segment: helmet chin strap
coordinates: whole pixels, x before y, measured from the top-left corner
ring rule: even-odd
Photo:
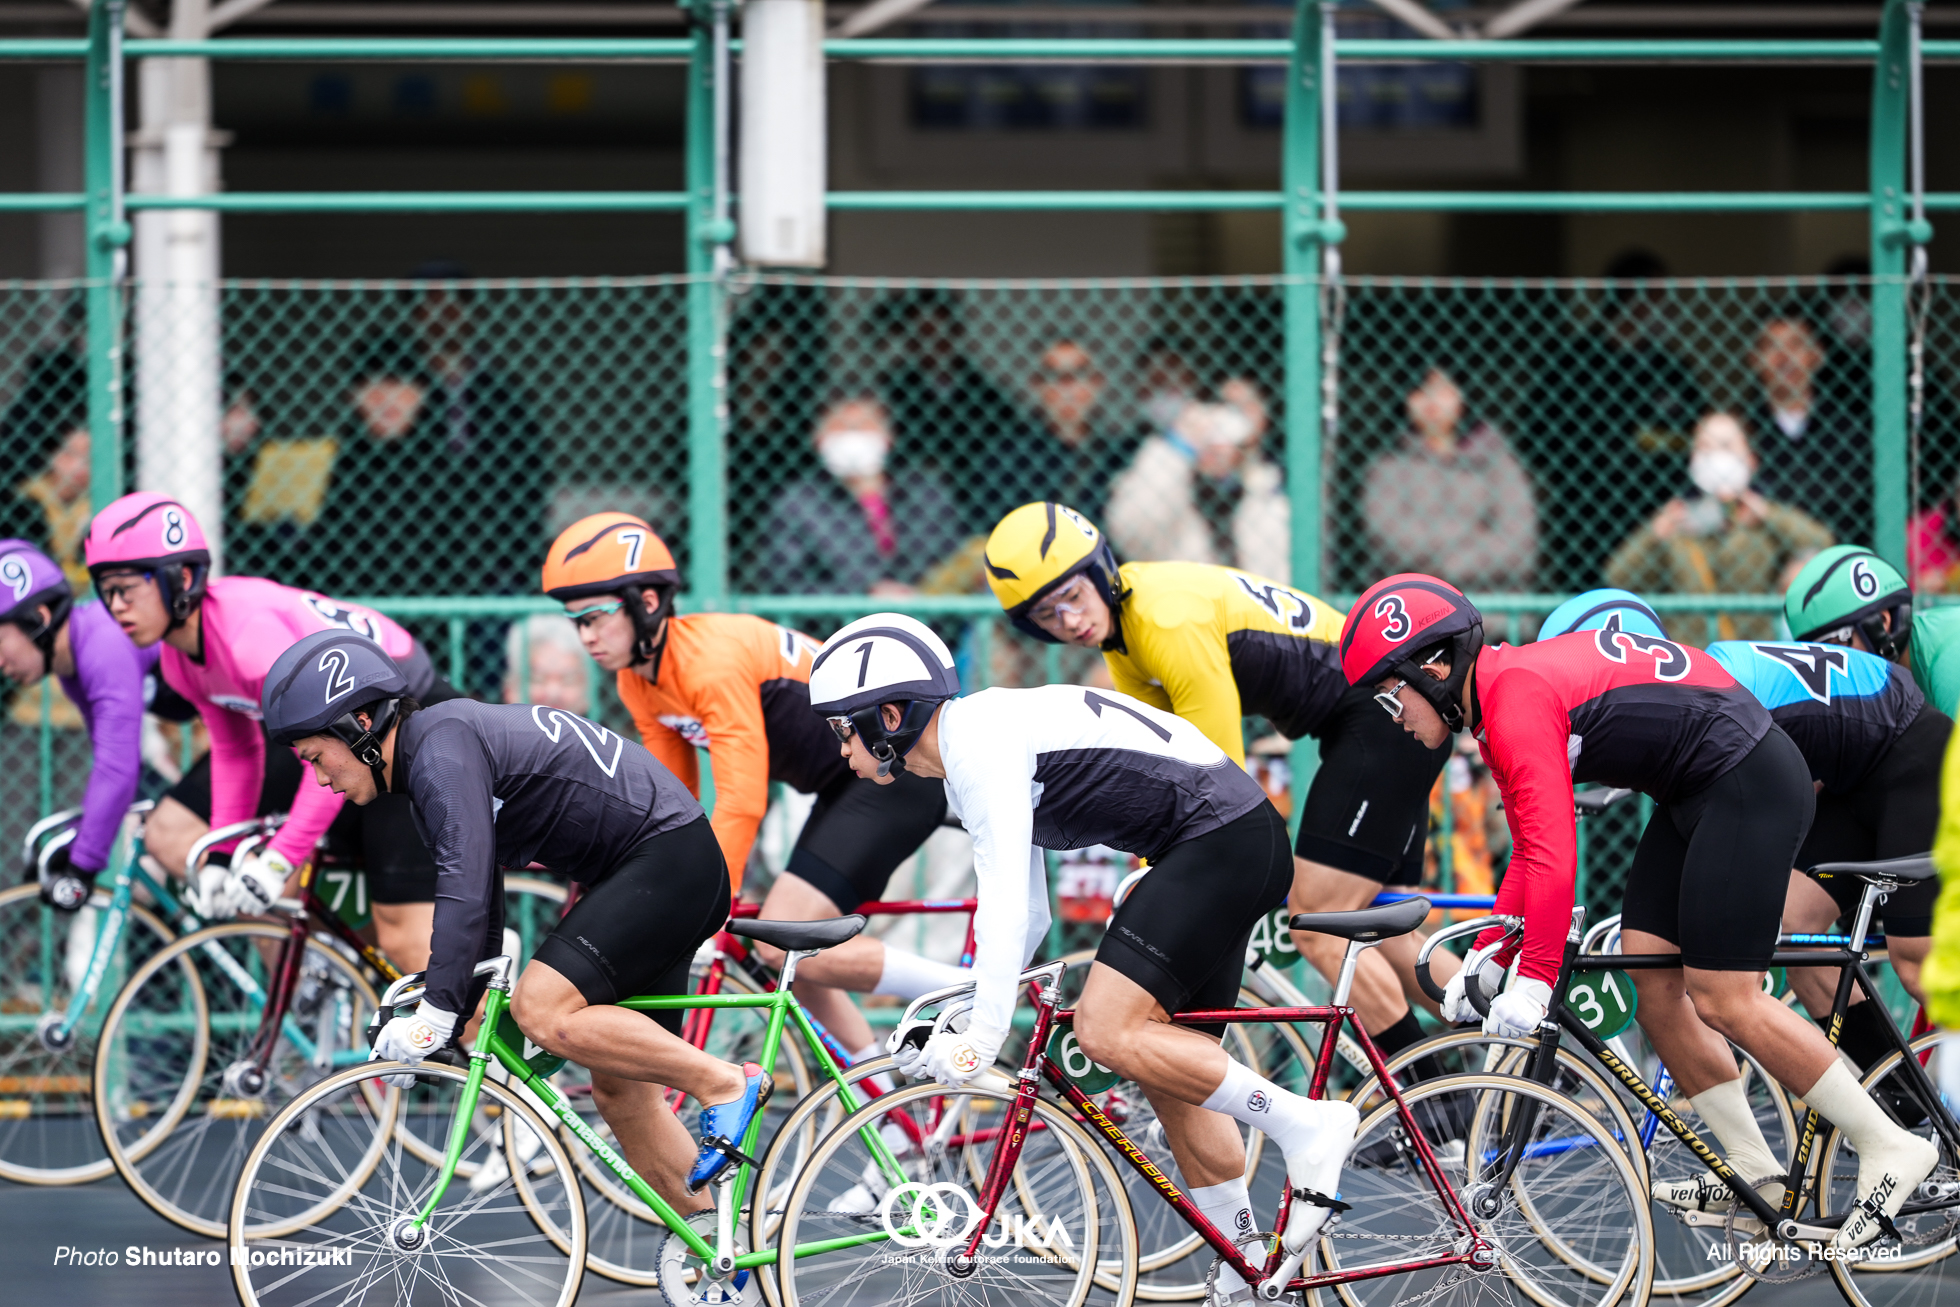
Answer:
[[[1885,629],[1877,613],[1856,624],[1871,650],[1887,660],[1897,660],[1909,641],[1913,609],[1910,603],[1903,603],[1891,610],[1892,623],[1889,631]]]
[[[850,715],[854,727],[879,765],[877,774],[880,779],[905,773],[905,757],[917,743],[938,705],[935,701],[915,700],[905,703],[898,729],[887,732],[883,725],[882,704],[860,709]]]
[[[370,768],[377,788],[377,795],[388,793],[382,744],[397,719],[400,699],[389,699],[369,706],[366,710],[370,714],[371,725],[363,729],[354,712],[345,713],[329,725],[328,729],[346,744],[357,760]]]
[[[67,621],[72,605],[72,598],[59,598],[49,604],[49,619],[33,630],[28,630],[23,626],[24,633],[32,640],[43,655],[44,663],[44,674],[50,675],[54,674],[55,645],[58,634]]]
[[[618,591],[635,631],[633,661],[635,666],[649,665],[649,680],[657,682],[668,631],[668,621],[672,613],[674,594],[671,587],[653,587],[649,586]],[[644,596],[647,589],[655,589],[659,596],[655,609],[650,612],[645,609]]]

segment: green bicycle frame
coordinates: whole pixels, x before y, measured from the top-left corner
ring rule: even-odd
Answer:
[[[548,1079],[537,1074],[497,1031],[509,1004],[509,992],[492,984],[435,1186],[413,1223],[420,1230],[429,1221],[449,1187],[466,1146],[484,1073],[494,1059],[536,1096],[695,1255],[712,1264],[717,1253],[587,1123]],[[862,1106],[807,1015],[787,988],[759,994],[656,996],[625,998],[617,1006],[643,1012],[711,1008],[768,1008],[768,1022],[759,1063],[765,1076],[772,1076],[784,1032],[792,1021],[826,1076],[835,1084],[847,1115]],[[797,1245],[791,1255],[799,1258],[889,1239],[888,1233],[880,1232]],[[860,1135],[889,1181],[902,1184],[904,1176],[877,1129],[867,1126]],[[751,1166],[737,1161],[730,1202],[739,1213],[751,1178]],[[778,1261],[780,1249],[751,1251],[736,1258],[735,1269],[750,1269]],[[763,1128],[763,1114],[758,1110],[739,1144],[740,1151],[753,1157]]]

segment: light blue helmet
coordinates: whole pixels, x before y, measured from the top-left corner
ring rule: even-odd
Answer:
[[[1577,631],[1594,630],[1606,627],[1611,619],[1618,618],[1618,630],[1666,639],[1666,634],[1657,615],[1647,603],[1635,594],[1622,589],[1602,588],[1588,591],[1569,599],[1554,610],[1542,625],[1537,638],[1543,640]]]

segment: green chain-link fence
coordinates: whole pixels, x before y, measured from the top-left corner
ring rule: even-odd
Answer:
[[[1808,550],[1871,535],[1870,282],[1822,279],[1607,282],[1350,280],[1324,298],[1338,415],[1323,443],[1324,476],[1314,501],[1286,484],[1282,280],[1254,278],[1065,282],[908,282],[755,276],[730,283],[726,337],[727,549],[737,601],[821,633],[854,610],[850,596],[928,596],[977,684],[1082,677],[1094,659],[1030,646],[996,623],[960,615],[987,609],[978,545],[999,515],[1029,498],[1060,497],[1099,521],[1126,558],[1202,558],[1285,578],[1292,519],[1316,511],[1323,522],[1322,590],[1337,600],[1390,570],[1435,570],[1489,600],[1497,629],[1521,639],[1564,593],[1609,581],[1677,601],[1669,623],[1684,640],[1775,634],[1773,604],[1715,604],[1694,595],[1773,595]],[[510,627],[536,600],[536,569],[553,534],[587,512],[622,507],[648,516],[689,566],[687,277],[542,282],[227,283],[215,292],[221,394],[200,398],[221,426],[224,565],[345,596],[475,596],[474,606],[393,605],[473,693],[533,695],[532,677],[572,679],[605,714],[605,690],[550,620]],[[46,544],[73,572],[90,496],[79,287],[21,282],[0,289],[0,532]],[[1950,503],[1960,442],[1954,398],[1960,335],[1948,283],[1935,280],[1925,297],[1926,403],[1913,458],[1928,580],[1942,585],[1960,542]],[[32,685],[14,691],[0,739],[0,767],[45,783],[13,787],[0,838],[80,791],[87,753],[71,708]],[[129,484],[172,454],[169,407],[142,393],[170,383],[143,351],[167,302],[137,286],[129,298]],[[1592,843],[1588,876],[1600,887],[1617,882],[1635,825],[1619,821]],[[1723,456],[1755,472],[1741,499],[1704,493],[1726,475]]]

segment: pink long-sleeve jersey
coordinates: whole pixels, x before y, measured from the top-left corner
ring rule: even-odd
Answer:
[[[417,648],[411,635],[392,621],[371,610],[255,577],[230,577],[211,581],[200,607],[204,656],[199,660],[166,645],[160,667],[167,683],[196,707],[207,725],[211,747],[211,828],[253,818],[257,810],[265,769],[265,738],[260,727],[262,683],[277,658],[301,637],[333,626],[346,627],[375,640],[415,678],[408,665]],[[300,785],[288,820],[269,845],[297,866],[307,860],[342,806],[342,796],[313,782],[310,774]]]

